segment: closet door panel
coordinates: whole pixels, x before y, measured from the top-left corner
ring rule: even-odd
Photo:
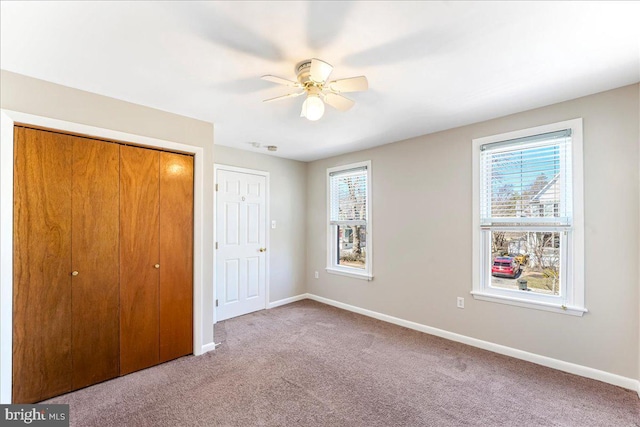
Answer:
[[[72,143],[69,137],[49,132],[15,127],[16,140],[14,154],[14,216],[13,339],[13,371],[12,392],[14,403],[33,403],[71,390],[71,224],[71,175]]]
[[[154,365],[159,362],[159,269],[154,266],[159,263],[159,151],[127,146],[120,146],[120,153],[120,374],[122,375]]]
[[[193,192],[193,157],[163,152],[160,156],[160,356],[161,363],[193,352]]]
[[[85,138],[73,137],[72,238],[72,269],[79,274],[72,276],[73,346],[73,389],[79,388],[118,376],[119,368],[119,201],[119,145]]]

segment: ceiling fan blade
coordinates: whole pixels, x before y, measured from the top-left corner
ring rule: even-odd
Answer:
[[[292,87],[300,87],[300,83],[279,77],[271,75],[265,75],[261,77],[261,79],[275,83],[284,85]]]
[[[329,105],[341,111],[346,111],[350,109],[356,102],[339,94],[333,93],[329,93],[324,95],[324,102]]]
[[[277,62],[282,61],[285,57],[284,53],[279,46],[253,29],[249,22],[243,23],[238,20],[232,19],[230,15],[224,12],[222,7],[212,2],[192,2],[186,7],[180,2],[163,2],[161,7],[166,8],[169,13],[184,26],[184,30],[195,35],[205,41],[217,44],[225,48],[265,60]]]
[[[364,76],[357,76],[359,77],[354,77],[336,80],[328,83],[328,86],[331,91],[342,93],[347,92],[366,91],[368,88],[368,79]]]
[[[325,62],[318,59],[313,58],[311,61],[309,76],[311,80],[317,83],[324,83],[328,78],[332,71],[333,67],[329,64]]]
[[[264,100],[262,101],[265,102],[269,102],[276,101],[289,98],[293,98],[301,95],[305,93],[303,90],[302,92],[294,93],[292,93],[276,97]]]
[[[305,27],[307,30],[307,44],[312,50],[317,51],[325,48],[337,40],[343,32],[348,26],[352,16],[351,11],[355,6],[355,2],[341,1],[320,2],[308,1],[307,20]],[[320,16],[330,17],[330,19],[319,19]]]

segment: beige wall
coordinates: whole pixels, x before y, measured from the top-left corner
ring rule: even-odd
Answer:
[[[0,77],[0,106],[4,109],[107,129],[185,144],[203,148],[203,170],[205,183],[213,183],[213,125],[209,123],[71,88],[39,80],[2,70]],[[212,267],[213,251],[213,186],[208,184],[204,186],[203,207],[203,243],[202,278],[205,285],[203,295],[203,325],[213,325],[213,271]],[[211,327],[203,327],[202,336],[203,345],[213,342],[213,331]]]
[[[269,300],[272,302],[305,293],[306,235],[306,163],[222,146],[216,146],[214,160],[216,164],[246,168],[269,172],[270,176],[270,220],[276,220],[276,229],[269,229],[270,237],[270,246],[268,250],[270,255]]]
[[[638,253],[639,249],[639,97],[638,84],[506,117],[310,163],[308,169],[307,292],[345,303],[460,334],[632,378],[639,378]],[[475,138],[571,119],[584,118],[585,248],[586,303],[589,313],[578,317],[476,300],[470,294],[472,277],[471,262],[472,216],[471,140]],[[369,282],[326,273],[326,168],[366,160],[372,160],[373,266],[374,280]],[[455,308],[458,295],[465,298],[465,309]],[[313,279],[313,271],[320,271],[320,279]]]

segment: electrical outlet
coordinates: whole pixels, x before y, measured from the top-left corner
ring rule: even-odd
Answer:
[[[318,279],[319,277],[319,272],[317,271],[315,271],[314,275],[315,279]]]
[[[457,307],[463,309],[464,309],[464,298],[462,297],[457,297]]]

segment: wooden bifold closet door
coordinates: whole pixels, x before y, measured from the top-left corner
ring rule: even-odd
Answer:
[[[193,160],[191,156],[162,152],[136,147],[121,146],[120,242],[121,269],[120,278],[121,312],[120,332],[121,340],[121,374],[129,373],[188,354],[192,353],[193,223]]]
[[[120,299],[121,303],[120,326],[121,347],[120,362],[121,375],[157,364],[159,360],[159,274],[160,270],[159,237],[159,152],[142,148],[122,146],[120,156],[121,169],[120,180],[121,185],[120,200],[120,257],[121,261],[120,280]]]
[[[193,157],[173,153],[161,152],[160,157],[160,309],[160,362],[168,361],[192,352],[193,346],[193,191]]]
[[[119,304],[119,219],[119,145],[85,138],[73,137],[72,220],[72,321],[73,325],[72,346],[73,376],[72,389],[76,389],[115,377],[119,374]]]
[[[13,295],[13,364],[12,403],[32,403],[192,353],[193,281],[193,157],[16,125],[14,155],[14,272]]]
[[[13,380],[13,402],[35,402],[118,375],[119,330],[118,325],[118,145],[45,131],[16,127],[14,193]]]

